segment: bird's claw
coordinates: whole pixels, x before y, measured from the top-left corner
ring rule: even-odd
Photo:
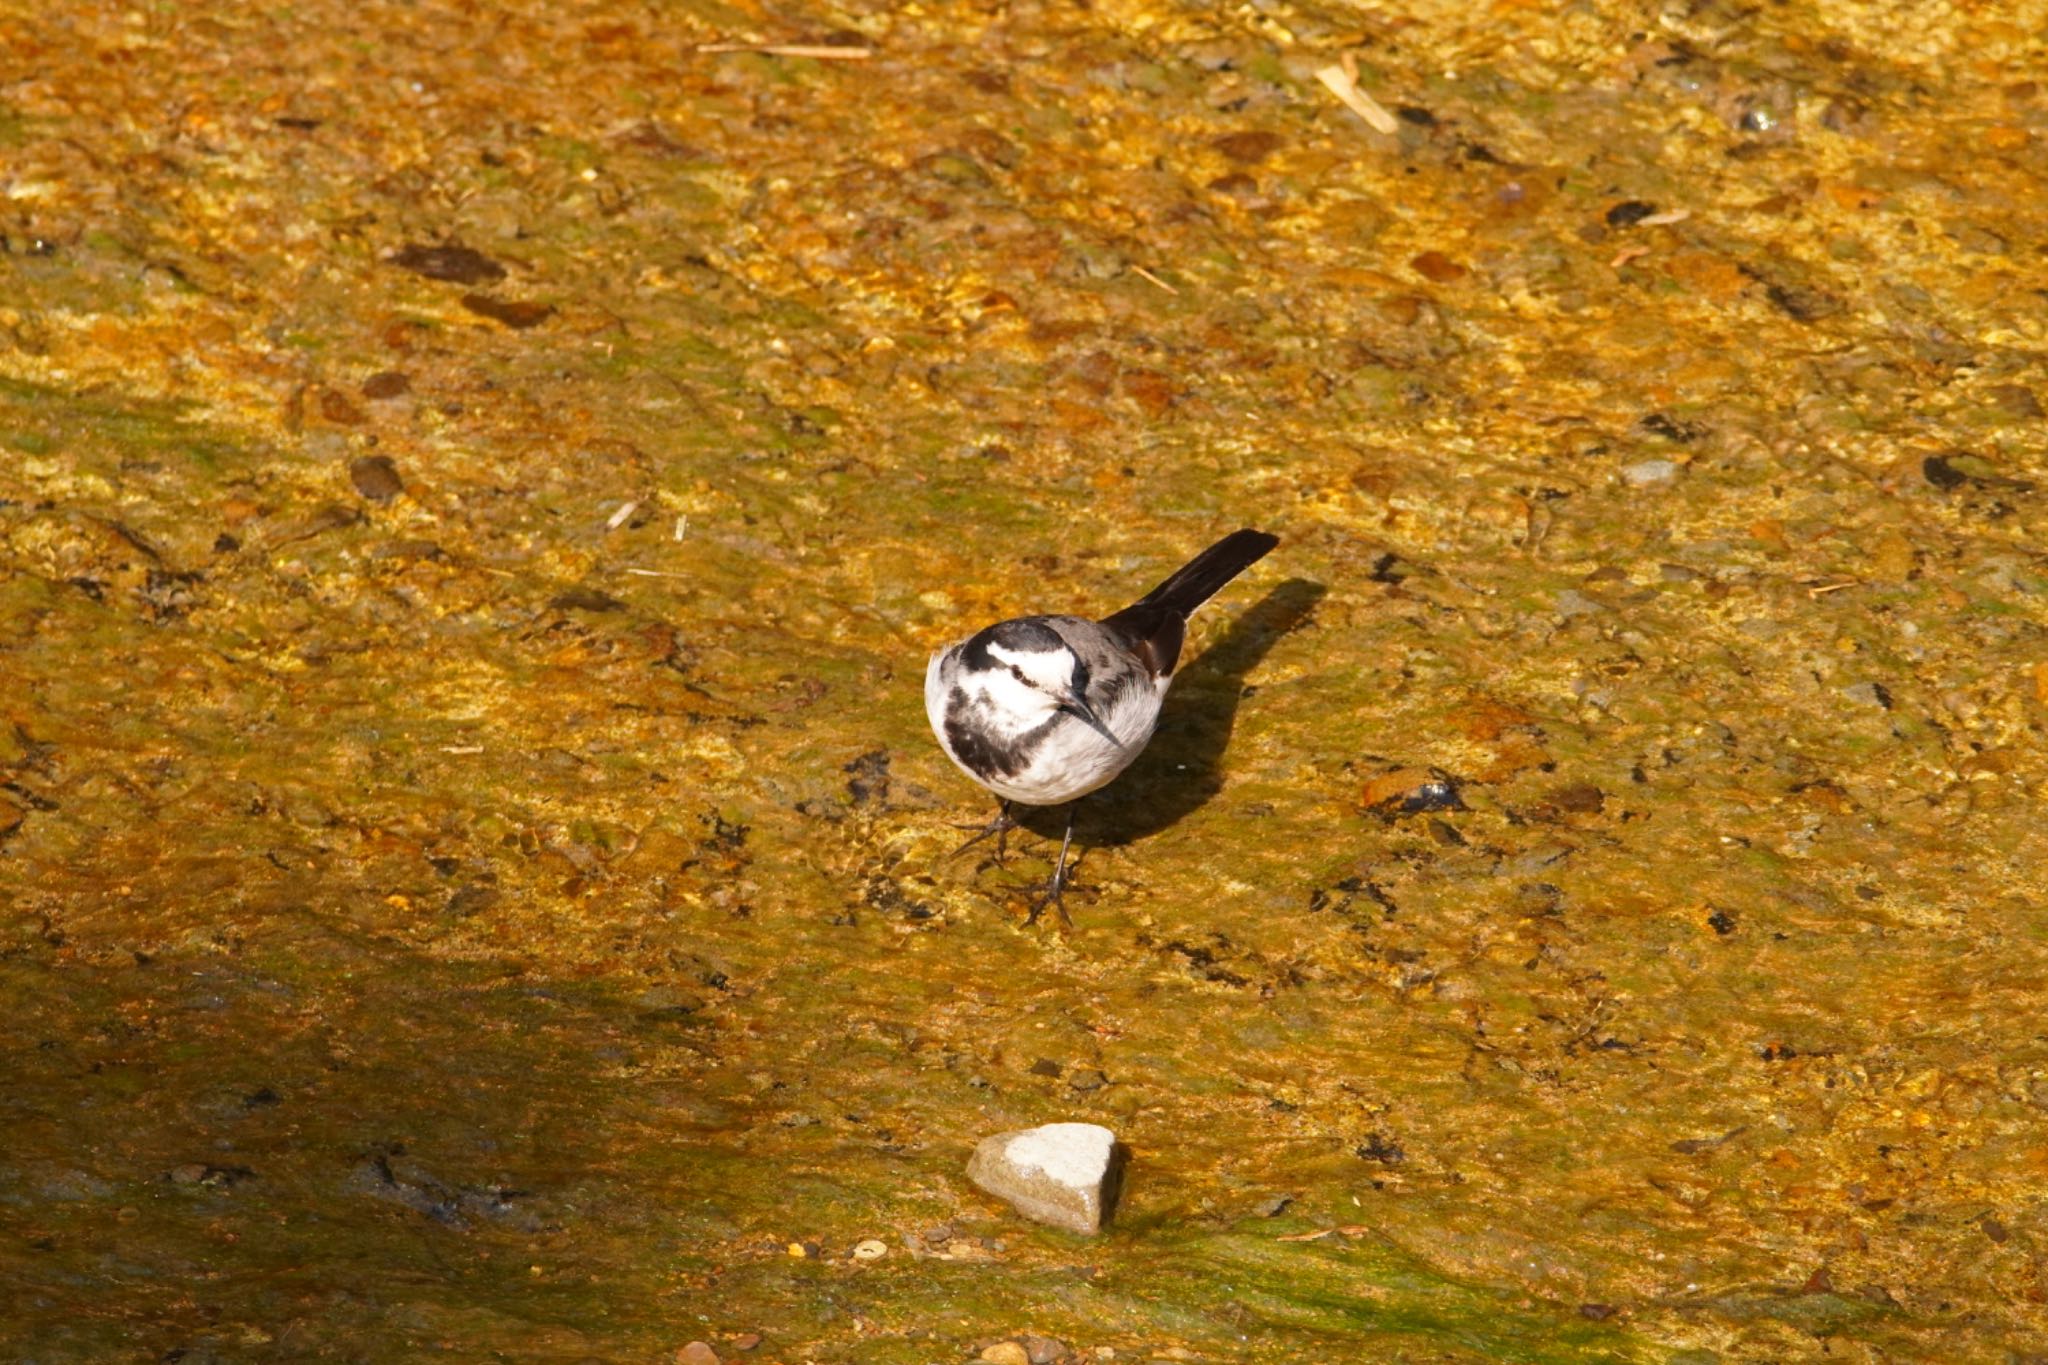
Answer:
[[[994,819],[982,826],[968,839],[949,854],[949,858],[956,857],[992,836],[998,838],[994,864],[999,867],[1005,864],[1008,832],[1019,827],[1005,802]],[[956,825],[960,829],[978,829],[972,825]]]

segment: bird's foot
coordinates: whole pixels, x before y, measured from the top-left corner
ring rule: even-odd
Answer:
[[[994,861],[999,868],[1005,864],[1008,832],[1020,826],[1010,812],[1009,805],[1005,801],[994,818],[947,856],[956,857],[993,836],[998,840]],[[977,829],[972,825],[955,826],[961,829]]]
[[[1079,858],[1071,867],[1066,860],[1067,846],[1063,843],[1059,861],[1046,885],[1034,895],[1027,916],[1026,925],[1034,925],[1048,907],[1058,914],[1062,926],[1072,928],[1072,921],[1063,904],[1063,894],[1072,881],[1073,866],[1078,866]]]

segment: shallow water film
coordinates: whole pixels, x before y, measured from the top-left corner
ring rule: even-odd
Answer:
[[[0,1353],[33,1362],[339,1360],[1716,1362],[2048,1359],[2048,942],[2040,806],[2048,687],[2048,4],[1711,0],[1458,3],[467,4],[16,5],[0,41]],[[1009,848],[948,855],[994,806],[932,743],[920,693],[930,651],[1004,615],[1115,611],[1223,532],[1249,524],[1282,543],[1197,618],[1160,734],[1130,773],[1079,807],[1070,924],[1028,914],[1062,824],[1039,812]],[[1131,1152],[1117,1220],[1094,1239],[1033,1226],[967,1183],[966,1158],[988,1134],[1056,1120],[1107,1124]]]

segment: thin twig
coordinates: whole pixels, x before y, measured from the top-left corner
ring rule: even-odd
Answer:
[[[1349,108],[1378,132],[1391,136],[1398,132],[1398,125],[1393,115],[1368,94],[1356,87],[1354,71],[1348,71],[1342,64],[1323,67],[1315,73],[1318,80]]]
[[[709,43],[697,45],[696,51],[700,53],[742,53],[827,60],[866,60],[876,55],[873,49],[824,45],[796,44]]]
[[[1141,277],[1159,287],[1172,295],[1178,295],[1180,291],[1171,284],[1153,273],[1142,266],[1132,265],[1132,270]]]

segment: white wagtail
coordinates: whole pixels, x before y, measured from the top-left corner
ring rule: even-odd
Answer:
[[[1153,733],[1182,649],[1188,618],[1195,610],[1278,543],[1276,535],[1241,528],[1202,552],[1134,604],[1100,621],[1065,615],[1024,616],[994,624],[932,656],[924,688],[928,716],[943,750],[962,770],[1002,800],[997,819],[962,848],[1013,828],[1009,805],[1049,806],[1073,801],[1109,783],[1135,759]],[[1044,894],[1032,908],[1032,919],[1049,903],[1060,909],[1073,828],[1071,806],[1058,861]]]

